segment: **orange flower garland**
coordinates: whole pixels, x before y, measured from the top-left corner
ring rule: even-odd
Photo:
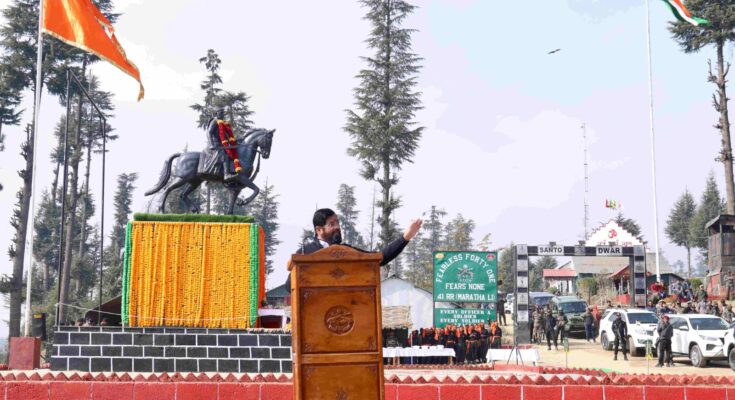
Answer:
[[[258,224],[228,223],[151,222],[137,221],[130,225],[124,275],[125,301],[123,318],[131,326],[185,326],[219,328],[245,328],[255,326],[258,305],[264,297],[264,236]]]

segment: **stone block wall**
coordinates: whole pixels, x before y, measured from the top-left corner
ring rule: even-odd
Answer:
[[[261,373],[290,373],[292,369],[291,334],[283,331],[188,328],[73,327],[62,326],[55,329],[51,362],[51,369],[59,371],[72,370],[91,372],[238,372]]]

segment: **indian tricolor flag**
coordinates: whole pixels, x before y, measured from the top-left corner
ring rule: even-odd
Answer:
[[[663,0],[668,6],[672,11],[677,19],[684,22],[687,22],[695,26],[699,26],[701,24],[709,24],[709,21],[705,19],[696,17],[692,15],[689,11],[684,5],[682,0]]]

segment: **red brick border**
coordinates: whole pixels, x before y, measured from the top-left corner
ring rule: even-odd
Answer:
[[[386,400],[574,400],[601,400],[605,399],[626,400],[720,400],[735,399],[735,377],[696,377],[661,375],[621,375],[612,374],[601,376],[582,376],[575,379],[569,376],[546,378],[542,376],[477,376],[469,382],[464,378],[451,379],[399,378],[394,375],[386,379]],[[244,398],[266,400],[292,400],[292,387],[290,379],[286,375],[208,374],[156,374],[131,376],[127,374],[74,374],[67,376],[63,373],[47,373],[43,376],[33,373],[29,376],[24,373],[10,374],[0,375],[0,400],[120,400],[137,399],[186,400],[192,399],[231,400]]]

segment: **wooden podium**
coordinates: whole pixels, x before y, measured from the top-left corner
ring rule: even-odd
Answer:
[[[294,400],[384,400],[384,380],[382,359],[380,269],[382,254],[361,252],[346,246],[334,245],[309,255],[294,254],[289,262],[292,292],[293,376]]]

